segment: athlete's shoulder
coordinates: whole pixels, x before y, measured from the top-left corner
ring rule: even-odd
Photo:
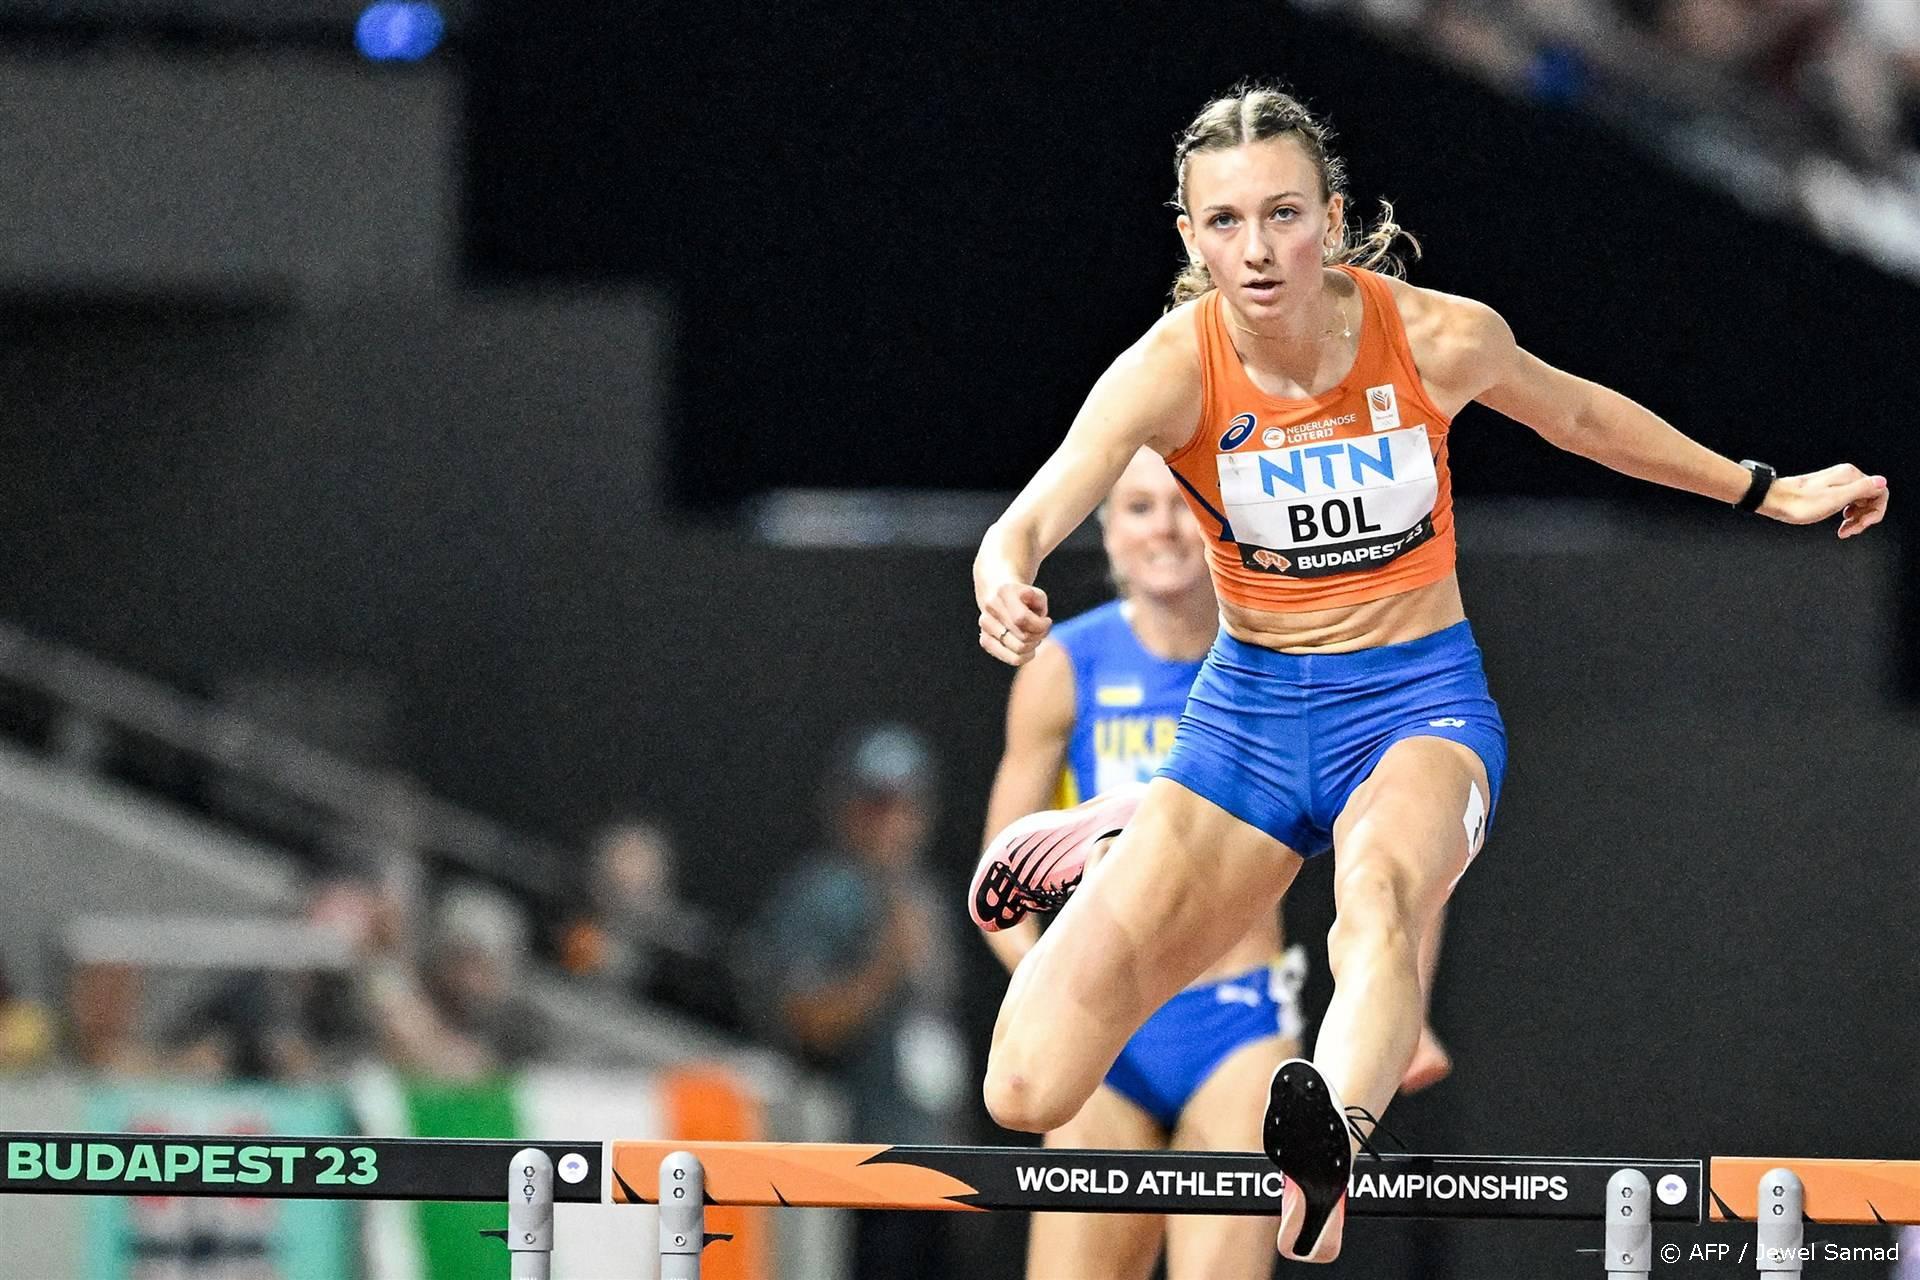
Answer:
[[[1195,302],[1167,311],[1112,363],[1096,385],[1083,415],[1090,411],[1094,419],[1121,422],[1128,455],[1138,445],[1148,445],[1165,456],[1179,449],[1194,433],[1203,398],[1204,385],[1194,307],[1203,304]]]
[[[1462,389],[1467,399],[1484,383],[1484,370],[1504,360],[1515,348],[1511,329],[1495,309],[1475,299],[1414,285],[1394,277],[1382,276],[1396,305],[1413,359],[1424,377],[1434,384]]]
[[[1206,302],[1203,297],[1166,310],[1116,362],[1120,367],[1135,366],[1159,379],[1191,380],[1197,383],[1200,375],[1200,343],[1197,324],[1198,310]]]
[[[1511,342],[1511,332],[1503,318],[1490,306],[1471,298],[1414,285],[1395,276],[1378,276],[1383,281],[1393,299],[1410,343],[1449,346],[1484,345],[1501,341]]]

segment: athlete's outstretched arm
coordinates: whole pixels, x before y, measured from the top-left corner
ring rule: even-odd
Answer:
[[[983,844],[1015,820],[1048,807],[1054,801],[1074,724],[1076,695],[1073,667],[1066,651],[1057,643],[1042,643],[1031,662],[1016,672],[1008,699],[1005,745],[989,797]],[[984,934],[990,948],[1010,972],[1040,938],[1039,922],[1031,915],[1011,927]]]
[[[1196,427],[1200,407],[1201,379],[1188,310],[1181,309],[1167,315],[1116,360],[1098,380],[1060,446],[984,536],[974,567],[981,647],[1000,660],[1016,667],[1030,661],[1051,625],[1044,593],[1032,585],[1042,560],[1094,510],[1141,446],[1151,446],[1164,456],[1183,445]]]
[[[1502,318],[1481,304],[1449,297],[1447,356],[1441,376],[1476,400],[1528,426],[1550,442],[1622,473],[1733,504],[1745,495],[1751,478],[1745,467],[1689,439],[1657,415],[1616,391],[1557,369],[1520,348]],[[1775,479],[1758,511],[1788,524],[1812,524],[1844,511],[1839,537],[1852,537],[1882,520],[1890,497],[1885,477],[1866,474],[1851,464],[1841,464],[1821,471]]]

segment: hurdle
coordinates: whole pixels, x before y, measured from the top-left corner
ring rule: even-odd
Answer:
[[[705,1209],[720,1206],[993,1212],[1070,1212],[1279,1216],[1284,1179],[1260,1154],[832,1143],[748,1143],[657,1140],[554,1142],[415,1138],[50,1132],[0,1132],[6,1151],[0,1194],[228,1197],[505,1203],[508,1226],[490,1233],[506,1245],[510,1280],[550,1280],[556,1203],[657,1205],[661,1224],[655,1252],[663,1280],[700,1280],[702,1251],[723,1238],[706,1233]],[[1653,1229],[1749,1221],[1758,1227],[1762,1278],[1804,1274],[1803,1225],[1920,1225],[1920,1162],[1740,1157],[1657,1159],[1396,1154],[1358,1162],[1349,1186],[1348,1212],[1353,1218],[1604,1223],[1602,1258],[1608,1280],[1644,1277],[1653,1271]]]

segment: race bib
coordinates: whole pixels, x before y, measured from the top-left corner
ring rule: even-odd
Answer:
[[[1425,424],[1368,436],[1277,449],[1220,454],[1217,460],[1224,512],[1248,568],[1295,578],[1311,578],[1379,566],[1420,545],[1433,535],[1432,516],[1439,488]]]

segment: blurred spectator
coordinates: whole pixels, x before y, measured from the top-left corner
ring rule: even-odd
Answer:
[[[44,1066],[51,1060],[54,1046],[53,1023],[46,1009],[37,1002],[22,997],[14,991],[4,965],[0,963],[0,1073],[31,1070]]]
[[[1920,277],[1920,0],[1292,0],[1300,8],[1341,12],[1536,102],[1586,106],[1758,207],[1796,214],[1831,240]]]
[[[408,873],[411,863],[393,863],[382,874],[350,871],[320,886],[310,918],[343,931],[354,941],[361,958],[350,990],[323,984],[310,1011],[320,1037],[337,1041],[365,1040],[380,1060],[400,1071],[441,1079],[473,1081],[516,1064],[537,1034],[514,995],[526,952],[526,927],[512,904],[491,890],[460,885],[444,893],[422,935],[418,887]]]
[[[908,728],[881,725],[858,733],[838,753],[825,782],[824,801],[828,845],[790,872],[776,887],[764,915],[747,940],[754,951],[744,966],[779,1033],[808,1059],[838,1076],[853,1104],[852,1135],[857,1142],[942,1143],[957,1138],[963,1101],[972,1095],[972,1079],[953,1010],[958,957],[948,924],[953,914],[920,863],[933,823],[934,760],[923,738]],[[945,1233],[940,1214],[857,1214],[856,1275],[896,1275],[903,1259],[914,1259],[919,1274],[944,1274]]]
[[[473,884],[454,885],[440,896],[424,929],[419,922],[416,862],[362,860],[336,868],[313,884],[304,913],[305,927],[336,933],[347,942],[350,968],[315,970],[249,968],[242,958],[192,1001],[148,1042],[142,1031],[147,981],[141,966],[119,962],[76,962],[71,976],[69,1018],[75,1056],[84,1066],[120,1073],[181,1072],[218,1078],[295,1080],[340,1073],[370,1058],[407,1073],[465,1082],[519,1067],[544,1049],[543,1021],[519,992],[528,959],[528,926],[510,898]],[[328,949],[330,967],[340,964],[341,953]]]
[[[1913,0],[1851,0],[1846,6],[1848,20],[1844,55],[1836,69],[1836,89],[1868,137],[1868,144],[1900,157],[1908,172],[1902,175],[1910,186],[1920,190],[1920,106],[1920,4]]]
[[[567,971],[643,1002],[666,1004],[728,1027],[739,1026],[730,983],[717,980],[721,962],[718,932],[707,914],[678,895],[676,848],[659,824],[634,816],[608,823],[593,840],[587,908],[561,930],[560,962]]]
[[[303,1006],[316,981],[312,974],[248,973],[226,980],[209,996],[191,1006],[161,1037],[169,1069],[210,1077],[258,1080],[296,1080],[314,1075],[319,1059],[305,1026]]]
[[[140,1014],[143,985],[141,972],[129,964],[93,963],[76,966],[69,977],[67,1018],[73,1053],[80,1065],[106,1073],[137,1073],[152,1070],[156,1056],[140,1032]]]
[[[375,1038],[374,1019],[362,992],[390,945],[403,935],[404,891],[361,869],[348,868],[322,875],[310,888],[304,914],[307,923],[342,935],[357,957],[353,973],[247,972],[232,976],[170,1024],[160,1037],[170,1068],[220,1078],[296,1080],[347,1069],[370,1052]]]
[[[519,1066],[537,1056],[543,1046],[534,1006],[519,993],[529,956],[529,927],[516,905],[502,894],[476,885],[462,884],[445,891],[436,905],[422,979],[444,1033],[473,1056],[466,1074],[487,1074]]]

